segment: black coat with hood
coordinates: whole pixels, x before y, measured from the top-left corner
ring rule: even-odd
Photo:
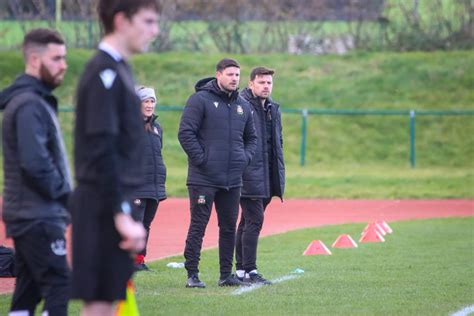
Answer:
[[[215,78],[207,78],[198,81],[195,87],[196,92],[189,98],[182,114],[178,136],[180,143],[188,157],[188,172],[187,185],[207,186],[228,189],[242,186],[242,174],[245,168],[249,164],[256,149],[257,140],[250,105],[235,91],[229,94],[220,89]]]
[[[21,225],[32,221],[69,222],[69,217],[66,207],[66,201],[71,189],[70,175],[65,155],[61,132],[56,118],[57,108],[57,100],[52,94],[52,89],[38,79],[24,73],[18,77],[13,84],[0,93],[0,110],[4,110],[3,117],[2,136],[3,144],[4,172],[3,219],[7,227],[7,233],[11,232],[14,225]],[[13,230],[21,231],[18,226]]]
[[[166,199],[165,183],[166,179],[166,167],[162,156],[163,138],[163,131],[158,121],[156,115],[152,115],[148,120],[143,122],[150,124],[151,130],[146,132],[146,141],[144,146],[145,174],[145,181],[135,192],[134,197],[139,198],[144,198],[153,199],[160,201]]]
[[[271,124],[272,153],[270,156],[273,160],[270,164],[273,170],[269,170],[269,160],[267,140],[266,115],[259,97],[255,97],[250,89],[246,88],[239,94],[250,103],[254,111],[253,116],[255,125],[255,129],[258,137],[257,148],[256,152],[250,164],[245,170],[243,177],[242,197],[253,198],[268,198],[272,196],[277,196],[283,198],[285,186],[285,168],[283,156],[283,144],[280,106],[269,97],[266,101],[266,105],[270,112]],[[273,176],[268,175],[271,171]]]

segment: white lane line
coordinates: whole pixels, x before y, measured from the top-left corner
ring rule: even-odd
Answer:
[[[471,314],[474,313],[474,305],[473,305],[465,307],[461,310],[457,311],[454,313],[449,316],[466,316]]]
[[[246,287],[241,287],[231,292],[232,295],[239,295],[256,290],[267,285],[259,284],[254,284],[254,285]],[[300,277],[300,275],[286,275],[270,281],[275,284],[280,283],[288,280],[295,279]]]

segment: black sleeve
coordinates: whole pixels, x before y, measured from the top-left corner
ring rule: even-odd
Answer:
[[[85,134],[90,147],[94,152],[95,162],[100,173],[99,183],[104,193],[104,199],[109,207],[102,211],[115,213],[120,212],[120,205],[123,200],[123,191],[120,180],[120,171],[118,167],[119,153],[120,113],[120,104],[124,101],[122,92],[124,88],[121,80],[117,72],[111,69],[104,69],[92,76],[87,83],[82,95],[85,106]]]
[[[120,205],[124,200],[123,195],[123,191],[120,185],[120,181],[118,167],[118,155],[117,151],[119,138],[120,137],[108,134],[99,134],[88,137],[88,141],[91,147],[94,151],[94,156],[96,159],[97,169],[100,170],[101,175],[98,183],[101,189],[105,201],[108,208],[103,210],[104,213],[116,213],[120,212]]]
[[[18,145],[19,163],[23,171],[29,180],[29,183],[41,194],[53,200],[57,199],[69,193],[70,190],[68,181],[60,172],[48,148],[48,128],[49,124],[53,124],[41,109],[42,105],[31,103],[21,107],[16,114],[16,130]]]
[[[83,103],[86,104],[85,111],[85,135],[91,135],[102,134],[119,135],[119,110],[118,105],[123,101],[121,97],[123,88],[117,72],[111,69],[106,69],[101,72],[94,75],[90,78],[86,85],[86,89],[82,90]],[[106,87],[104,81],[109,83],[110,87]]]
[[[178,135],[179,142],[186,153],[190,161],[193,165],[198,166],[205,162],[205,152],[198,140],[198,134],[204,115],[204,104],[197,94],[193,94],[188,100],[183,112],[180,123]]]
[[[249,164],[252,159],[254,154],[255,154],[257,147],[257,136],[255,128],[253,115],[253,111],[250,111],[250,107],[249,109],[249,113],[245,127],[243,138],[244,140],[245,152],[247,157],[248,163]]]
[[[280,140],[282,149],[283,149],[283,131],[281,113],[280,109],[278,107],[277,112],[276,110],[278,121],[277,119],[278,125],[279,136]]]

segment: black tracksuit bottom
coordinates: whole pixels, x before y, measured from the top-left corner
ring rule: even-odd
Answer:
[[[217,214],[219,230],[219,250],[220,278],[224,279],[232,273],[233,254],[235,245],[235,235],[241,188],[232,188],[228,190],[219,188],[200,186],[188,186],[191,216],[184,253],[185,261],[185,267],[188,273],[188,277],[199,272],[198,266],[199,264],[204,234],[210,217],[213,204],[215,204]]]
[[[134,200],[134,211],[133,218],[137,221],[142,222],[144,227],[146,231],[146,237],[145,248],[138,254],[141,255],[146,256],[147,252],[147,245],[150,231],[150,227],[152,222],[155,217],[159,203],[157,200],[154,199],[144,198]],[[137,200],[141,201],[138,206],[135,202]]]
[[[238,227],[236,237],[236,270],[245,270],[247,273],[257,269],[256,261],[258,240],[264,221],[264,213],[267,206],[270,202],[272,198],[241,198],[240,203],[242,209],[241,218]]]
[[[39,223],[31,228],[28,232],[18,237],[13,238],[15,249],[15,269],[17,277],[16,284],[11,303],[11,311],[28,311],[30,315],[34,315],[36,307],[43,298],[45,300],[43,310],[48,312],[50,316],[66,316],[70,291],[70,273],[66,258],[66,243],[63,229],[55,225],[44,223]]]

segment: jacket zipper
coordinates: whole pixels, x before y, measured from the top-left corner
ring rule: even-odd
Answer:
[[[153,138],[152,140],[153,135],[148,131],[147,132],[152,152],[154,172],[154,187],[156,196],[159,198],[158,195],[157,176],[156,177],[157,172],[156,168],[157,168],[156,160],[153,143]]]
[[[227,103],[228,109],[229,127],[229,139],[230,149],[232,149],[232,108],[230,103]],[[229,173],[231,161],[231,150],[229,150],[228,153],[228,163],[227,182],[227,190],[229,190]]]
[[[259,116],[261,131],[262,136],[261,134],[262,148],[263,146],[262,154],[264,158],[266,153],[268,159],[264,159],[264,166],[263,170],[264,176],[264,192],[265,196],[266,194],[270,195],[271,193],[269,189],[270,184],[269,178],[270,180],[269,169],[269,161],[267,144],[266,125],[266,121],[265,116],[266,114],[263,108],[260,103],[260,107],[258,109],[260,115]]]

